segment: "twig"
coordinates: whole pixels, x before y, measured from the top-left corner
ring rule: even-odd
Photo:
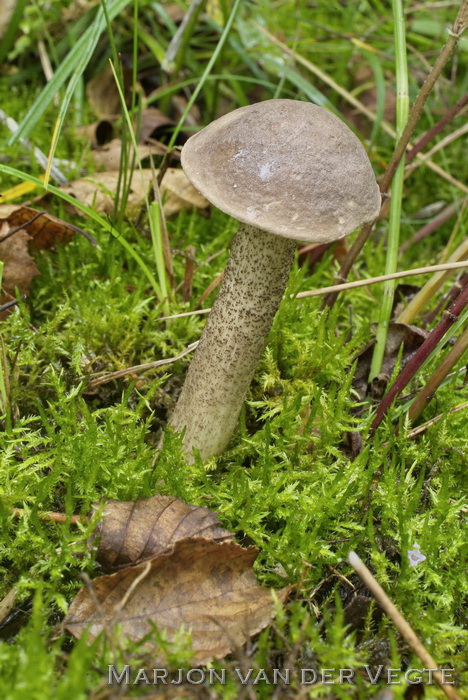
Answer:
[[[261,26],[253,22],[256,29],[266,36],[273,43],[280,48],[285,53],[295,58],[296,61],[305,67],[311,72],[322,80],[352,105],[361,113],[374,123],[377,119],[377,115],[366,107],[365,105],[332,79],[328,74],[324,72],[312,63],[290,48]],[[468,189],[465,184],[457,180],[435,163],[429,161],[426,165],[440,176],[464,192],[468,192]],[[390,124],[383,119],[380,124],[383,131],[394,138],[396,133]],[[409,138],[401,153],[403,153],[409,145]],[[389,183],[393,176],[393,171],[391,176]],[[463,1],[468,3],[468,0]]]
[[[18,301],[15,299],[12,300],[2,305],[0,305],[0,313],[1,313],[18,304]],[[22,295],[22,300],[26,299],[26,295]]]
[[[196,250],[194,246],[191,245],[186,248],[186,259],[184,277],[182,288],[182,301],[187,302],[191,299],[192,293],[193,279],[196,267],[196,262],[195,258]]]
[[[410,163],[415,158],[418,153],[424,149],[427,145],[436,135],[442,131],[444,127],[448,124],[468,105],[468,94],[466,94],[430,129],[421,137],[406,155],[406,164]]]
[[[468,131],[468,124],[464,124],[459,128],[452,132],[442,139],[431,149],[422,155],[420,159],[407,165],[405,171],[405,179],[411,175],[416,169],[425,164],[427,160],[431,158],[434,154],[443,149],[448,145],[457,139],[465,135]]]
[[[468,0],[462,0],[462,1],[453,25],[446,42],[424,83],[421,88],[411,109],[406,125],[399,142],[396,147],[388,166],[385,175],[388,180],[388,186],[392,180],[398,164],[406,150],[408,144],[421,115],[427,99],[446,64],[450,59],[457,44],[468,23]]]
[[[114,607],[112,613],[113,617],[119,615],[138,586],[144,578],[146,578],[149,573],[151,569],[151,561],[147,561],[144,566],[142,570],[135,579],[134,579],[122,598]]]
[[[198,344],[198,340],[187,347],[187,348],[175,357],[155,361],[126,368],[121,370],[106,374],[97,378],[89,380],[88,387],[95,387],[126,376],[132,374],[152,369],[172,363],[182,358],[194,350]]]
[[[15,228],[9,231],[5,236],[0,239],[0,244],[4,243],[8,239],[25,228],[30,225],[45,213],[45,211],[39,211],[27,221]]]
[[[410,111],[405,128],[390,160],[380,184],[381,193],[387,192],[399,163],[408,146],[412,134],[417,124],[423,110],[426,101],[447,62],[448,62],[468,22],[468,0],[463,0],[447,40],[420,91]],[[340,269],[338,280],[346,279],[354,263],[359,255],[373,228],[373,223],[364,226],[356,239]],[[333,307],[339,293],[335,292],[328,295],[323,302],[323,306]]]
[[[413,246],[431,234],[441,226],[452,218],[458,211],[463,209],[468,203],[468,198],[461,198],[445,207],[439,215],[416,232],[413,235],[413,236],[402,243],[399,250],[400,255]]]
[[[202,304],[210,295],[221,283],[224,275],[224,271],[223,271],[217,275],[208,286],[204,291],[198,300],[196,304],[198,306]]]
[[[416,352],[397,378],[393,385],[379,405],[374,419],[371,426],[371,434],[373,434],[382,421],[388,409],[391,405],[396,397],[401,393],[429,355],[436,347],[445,334],[455,322],[460,314],[468,303],[468,282],[460,293],[448,312],[444,312],[443,317]]]
[[[9,615],[13,609],[16,602],[17,595],[16,586],[13,586],[2,600],[0,600],[0,625],[4,622]]]
[[[290,295],[290,298],[297,299],[313,297],[344,290],[357,288],[371,285],[391,279],[397,279],[416,275],[468,268],[468,261],[463,261],[459,262],[448,262],[443,264],[418,268],[397,272],[390,275],[383,275],[372,278],[362,279],[351,282],[300,292],[294,295]],[[161,321],[170,320],[180,318],[206,314],[211,311],[211,307],[209,308],[196,310],[162,317],[157,320]]]
[[[424,321],[426,326],[430,326],[443,310],[453,302],[463,287],[468,281],[468,273],[464,273],[450,288],[442,297],[439,303],[432,309],[424,315]]]
[[[448,415],[468,408],[468,402],[466,402],[448,410],[447,413],[442,413],[435,416],[431,419],[423,423],[412,430],[408,432],[407,437],[411,439],[426,431],[430,427],[440,420]]]
[[[434,372],[423,388],[416,397],[409,409],[408,416],[410,422],[414,422],[421,413],[438,388],[447,376],[451,370],[461,358],[468,348],[468,328],[464,333],[460,336],[446,356]]]
[[[425,305],[433,296],[446,279],[449,273],[446,271],[434,271],[432,277],[427,281],[397,318],[395,322],[409,324],[416,317]],[[465,261],[468,257],[468,239],[465,239],[450,256],[448,262],[453,264],[459,261]]]
[[[69,516],[65,513],[53,512],[44,512],[36,514],[40,521],[41,520],[46,521],[51,520],[58,523],[64,523],[69,522],[73,525],[85,521],[79,515],[75,515]],[[11,515],[17,518],[23,517],[29,512],[24,509],[20,508],[11,508],[10,511]]]
[[[387,281],[406,277],[414,275],[424,274],[434,272],[447,271],[459,269],[468,268],[468,261],[463,261],[459,262],[454,262],[402,271],[367,279],[362,279],[346,283],[298,293],[295,298],[306,298],[343,290],[356,288]]]
[[[450,700],[461,700],[456,690],[450,685],[445,684],[436,662],[426,649],[412,628],[387,595],[383,589],[360,558],[355,552],[351,551],[348,556],[348,561],[355,570],[361,579],[373,594],[384,611],[392,620],[402,636],[427,669],[435,669],[432,676],[441,689]]]

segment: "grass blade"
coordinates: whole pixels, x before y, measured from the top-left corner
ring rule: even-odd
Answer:
[[[408,73],[406,51],[405,20],[401,0],[393,0],[393,6],[395,29],[396,69],[397,95],[396,112],[397,140],[399,139],[407,122],[409,109],[408,80]],[[385,274],[392,274],[397,270],[402,198],[405,164],[404,159],[401,159],[395,173],[392,186],[386,260]],[[385,350],[388,330],[393,304],[395,285],[395,280],[391,279],[384,284],[382,303],[376,336],[376,341],[370,370],[369,381],[375,378],[380,372]]]
[[[77,77],[81,76],[86,66],[91,58],[100,36],[104,30],[106,25],[104,10],[100,7],[92,24],[75,44],[56,71],[51,81],[46,85],[21,122],[18,130],[10,140],[10,145],[14,143],[21,137],[26,137],[32,130],[69,76],[75,71],[73,80],[76,86]],[[132,0],[114,0],[108,3],[108,15],[112,19],[123,10]]]

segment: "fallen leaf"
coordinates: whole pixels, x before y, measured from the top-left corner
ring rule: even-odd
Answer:
[[[153,141],[158,140],[168,131],[168,127],[172,128],[176,122],[158,109],[150,107],[142,110],[140,120],[138,137],[140,143],[145,143],[149,140]]]
[[[119,171],[108,171],[94,174],[86,178],[76,180],[61,187],[61,189],[96,211],[112,215],[114,208],[114,198],[119,180]],[[192,207],[206,208],[210,204],[190,183],[181,169],[169,168],[166,173],[161,186],[164,204],[163,208],[166,216],[171,216],[185,208]],[[135,170],[132,175],[127,206],[127,214],[139,212],[153,183],[153,173],[151,169]]]
[[[93,245],[97,245],[96,241],[89,234],[78,227],[68,223],[47,213],[27,206],[17,205],[0,205],[0,225],[7,224],[10,229],[24,227],[31,239],[31,248],[38,249],[50,248],[57,243],[65,243],[74,235],[78,233],[86,237]]]
[[[120,165],[122,142],[120,139],[114,139],[100,148],[92,151],[91,155],[94,161],[97,165],[102,166],[108,171],[119,171]],[[137,157],[140,162],[151,155],[155,155],[159,156],[164,154],[166,151],[165,145],[156,143],[149,145],[145,145],[141,144],[137,146]],[[133,148],[129,154],[129,158],[133,157]]]
[[[106,502],[102,517],[91,539],[99,538],[96,558],[104,569],[109,570],[140,563],[166,551],[174,545],[176,541],[189,537],[202,537],[207,540],[224,541],[233,538],[233,534],[221,527],[215,513],[204,507],[189,505],[180,499],[159,494],[149,498],[123,502],[111,499]],[[97,503],[93,508],[91,515],[100,507]]]
[[[389,326],[385,351],[380,374],[375,379],[369,388],[368,379],[375,343],[373,339],[357,356],[357,365],[353,380],[353,387],[358,393],[361,401],[366,397],[370,388],[376,399],[383,392],[391,375],[397,359],[401,345],[403,344],[402,369],[427,337],[428,332],[417,327],[410,325],[392,322]]]
[[[89,81],[86,87],[86,92],[89,104],[93,112],[100,119],[112,119],[120,115],[121,111],[121,104],[120,97],[112,69],[108,62],[101,73]],[[122,65],[121,67],[123,75],[125,100],[128,107],[130,106],[133,75],[132,69]]]
[[[114,130],[112,122],[105,119],[103,119],[84,126],[77,127],[77,136],[91,144],[93,148],[110,143],[113,137]]]
[[[18,231],[6,240],[2,240],[9,232],[9,226],[4,222],[0,227],[0,259],[4,264],[2,282],[2,286],[7,294],[14,296],[16,287],[22,293],[28,293],[32,279],[39,274],[39,270],[28,252],[28,246],[31,239],[29,235],[23,230]],[[8,298],[0,300],[3,305]]]
[[[169,168],[166,173],[162,182],[162,191],[166,190],[172,195],[166,200],[164,205],[166,216],[172,215],[189,206],[203,209],[209,207],[209,202],[195,189],[186,176],[182,169]]]
[[[254,547],[245,549],[232,542],[219,543],[199,538],[190,538],[177,542],[172,549],[144,563],[92,580],[92,592],[88,586],[81,589],[72,603],[64,622],[65,627],[78,639],[87,627],[90,635],[86,638],[91,643],[102,630],[110,631],[117,623],[126,637],[137,643],[151,633],[152,623],[157,625],[159,632],[165,634],[169,643],[174,640],[181,625],[191,631],[192,649],[192,663],[199,665],[221,658],[242,645],[252,636],[268,625],[274,614],[273,592],[258,585],[251,567],[259,551]],[[157,663],[165,663],[165,656],[156,642],[148,640],[141,645],[143,649],[152,653]],[[276,592],[277,597],[282,603],[291,589],[287,588]]]

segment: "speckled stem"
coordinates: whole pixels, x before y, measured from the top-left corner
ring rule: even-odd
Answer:
[[[227,446],[235,429],[244,399],[265,345],[275,315],[285,290],[296,246],[295,241],[277,236],[248,225],[241,226],[232,243],[231,255],[225,271],[223,282],[208,319],[170,423],[174,430],[186,429],[183,444],[187,459],[193,460],[193,447],[198,450],[204,459],[220,454]]]

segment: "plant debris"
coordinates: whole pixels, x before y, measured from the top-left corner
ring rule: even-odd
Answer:
[[[216,542],[200,538],[189,538],[179,541],[170,549],[141,564],[126,568],[113,574],[97,578],[77,593],[63,624],[78,639],[88,626],[88,641],[92,642],[102,630],[108,633],[118,624],[124,636],[138,642],[151,633],[154,624],[160,634],[164,634],[168,642],[174,641],[181,626],[191,630],[192,663],[201,665],[223,657],[244,644],[247,640],[269,624],[274,614],[275,606],[273,592],[258,585],[252,567],[259,551],[255,547],[243,548],[233,542]],[[147,638],[142,644],[143,649],[153,654],[156,663],[165,663],[165,656],[160,644]],[[289,592],[289,587],[275,592],[279,601],[283,603]]]
[[[125,566],[134,565],[161,554],[171,547],[179,540],[189,537],[201,537],[215,541],[225,541],[234,537],[232,533],[222,528],[215,514],[207,508],[189,505],[180,499],[158,494],[149,498],[123,502],[111,499],[106,502],[102,517],[91,540],[99,539],[96,558],[105,570],[114,570]],[[98,503],[91,512],[91,516],[100,508]]]

